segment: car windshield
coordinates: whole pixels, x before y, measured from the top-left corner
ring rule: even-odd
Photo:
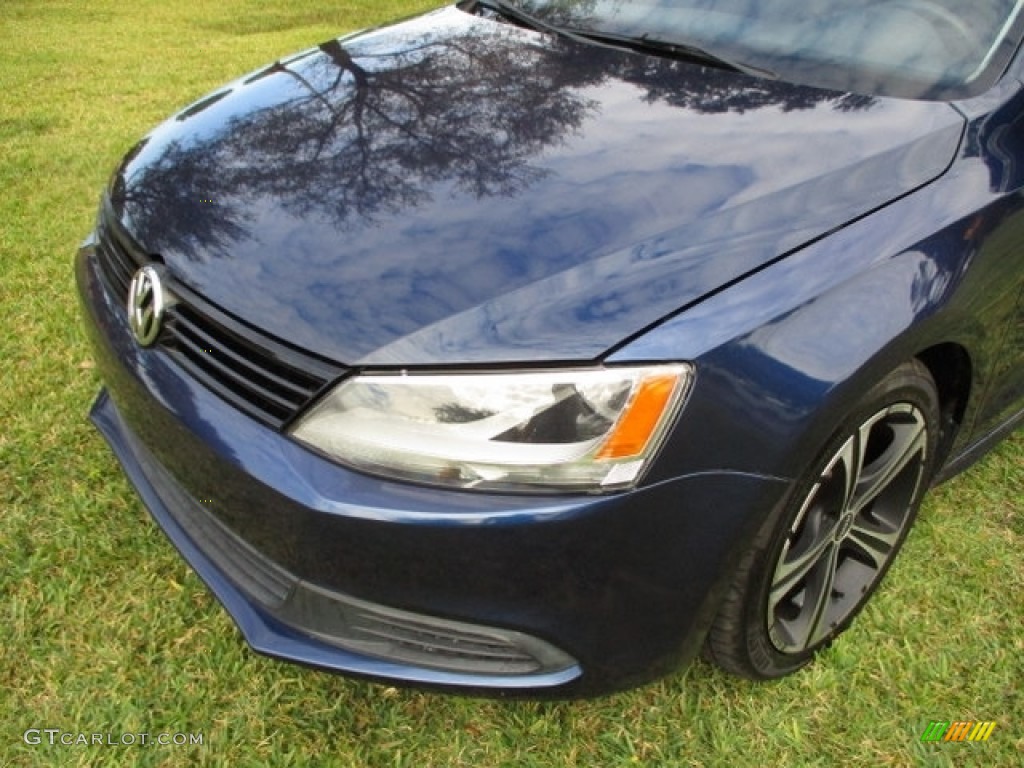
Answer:
[[[976,94],[991,85],[1002,73],[1016,49],[1021,33],[1023,0],[851,0],[513,0],[507,4],[552,25],[580,33],[696,47],[755,70],[772,72],[785,80],[862,93],[926,99],[960,98]]]

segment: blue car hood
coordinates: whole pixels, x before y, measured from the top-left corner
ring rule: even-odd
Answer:
[[[963,119],[946,104],[888,99],[826,91],[553,38],[450,8],[389,27],[334,40],[233,83],[179,113],[140,142],[120,166],[109,191],[115,211],[142,247],[162,257],[175,277],[237,317],[295,345],[352,366],[590,360],[717,289],[939,176],[954,158]]]

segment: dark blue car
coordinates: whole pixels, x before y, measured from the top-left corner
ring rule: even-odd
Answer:
[[[322,44],[227,85],[159,126],[128,153],[104,194],[96,228],[77,255],[77,280],[104,387],[91,413],[153,516],[261,653],[358,676],[480,692],[561,696],[595,694],[639,683],[678,667],[701,649],[730,672],[765,679],[797,671],[850,624],[892,564],[927,488],[976,460],[1024,417],[1024,84],[1022,0],[855,2],[851,0],[480,0]]]

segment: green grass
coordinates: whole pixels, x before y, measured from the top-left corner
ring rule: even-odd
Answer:
[[[781,682],[758,685],[730,678],[701,662],[646,688],[590,702],[507,703],[428,694],[357,682],[263,659],[248,651],[228,618],[151,522],[101,439],[84,419],[98,385],[79,323],[71,272],[71,254],[92,223],[98,194],[120,155],[156,121],[223,82],[283,54],[355,28],[424,8],[429,2],[362,0],[137,0],[133,3],[93,0],[5,0],[0,16],[0,440],[0,645],[0,765],[407,766],[795,766],[1012,765],[1024,762],[1024,564],[1024,435],[1019,434],[979,466],[933,494],[886,586],[856,625],[808,671]],[[21,738],[28,728],[55,728],[74,733],[203,732],[202,747],[28,746]],[[988,743],[922,745],[917,737],[931,719],[985,719],[999,722]]]

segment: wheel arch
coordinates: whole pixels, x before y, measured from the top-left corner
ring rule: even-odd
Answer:
[[[970,355],[963,345],[952,342],[944,342],[929,347],[917,353],[916,357],[929,371],[938,391],[940,407],[941,427],[939,438],[937,467],[941,467],[950,454],[963,426],[973,386],[973,367]]]

